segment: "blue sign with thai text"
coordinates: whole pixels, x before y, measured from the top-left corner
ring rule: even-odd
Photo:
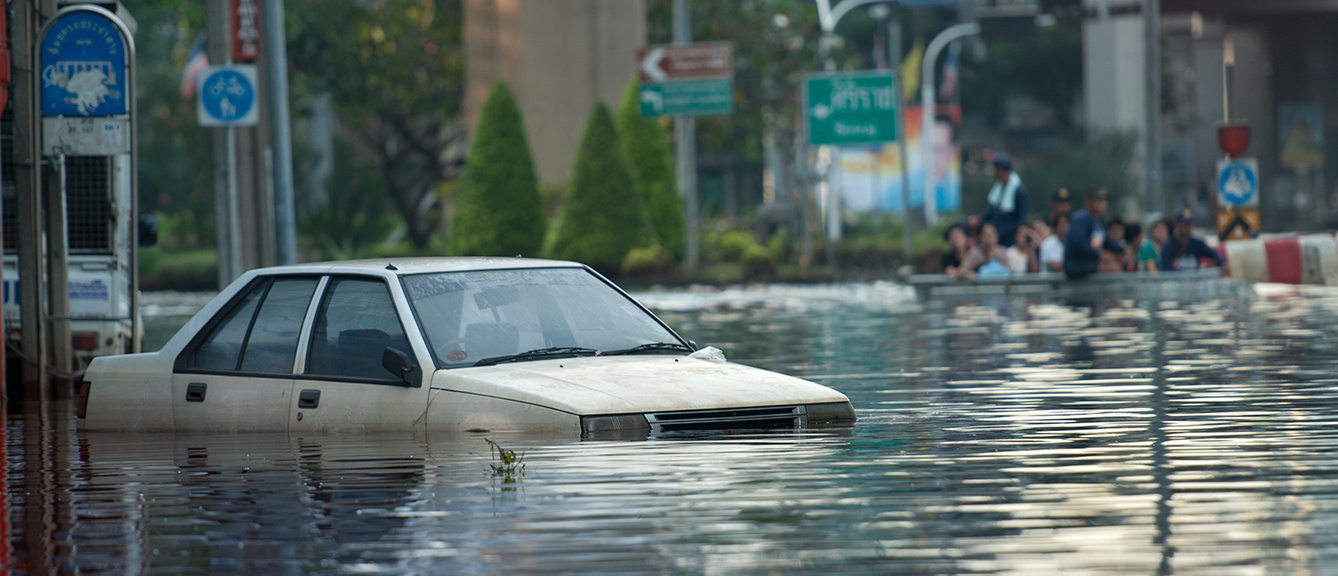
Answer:
[[[40,48],[41,90],[42,115],[53,116],[111,116],[128,114],[127,95],[127,42],[118,26],[102,14],[87,10],[79,10],[63,15],[47,29]]]

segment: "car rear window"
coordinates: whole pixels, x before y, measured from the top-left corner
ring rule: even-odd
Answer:
[[[263,280],[255,283],[189,355],[185,364],[188,369],[211,371],[235,371],[287,374],[292,374],[301,326],[317,283],[318,278],[303,277]]]
[[[268,291],[247,339],[240,370],[247,372],[291,373],[294,365],[300,330],[312,296],[318,282],[316,278],[276,280]]]

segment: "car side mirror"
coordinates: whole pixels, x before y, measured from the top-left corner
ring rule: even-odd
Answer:
[[[388,346],[383,350],[382,364],[384,368],[403,381],[406,386],[415,386],[419,383],[415,382],[416,367],[407,354],[401,350]]]

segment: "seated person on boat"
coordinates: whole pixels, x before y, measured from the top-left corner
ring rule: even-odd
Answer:
[[[1060,273],[1064,273],[1064,240],[1069,228],[1070,218],[1069,213],[1054,213],[1048,221],[1050,232],[1048,236],[1044,238],[1040,245],[1039,254],[1041,273],[1045,275]]]
[[[1012,275],[1009,257],[1004,247],[999,244],[999,234],[997,228],[991,223],[986,222],[981,224],[980,242],[969,250],[963,260],[959,275],[953,277],[974,280],[978,278],[1006,278]]]
[[[1161,268],[1165,271],[1197,270],[1206,263],[1208,267],[1224,267],[1226,262],[1223,256],[1200,239],[1193,236],[1193,212],[1186,207],[1176,215],[1174,234],[1162,245],[1161,256]]]

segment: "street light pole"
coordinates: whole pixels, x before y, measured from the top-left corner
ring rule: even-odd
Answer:
[[[922,114],[921,137],[922,159],[925,176],[923,184],[924,196],[924,212],[927,225],[934,226],[937,222],[937,203],[933,173],[934,132],[933,128],[935,99],[934,68],[937,57],[950,42],[965,37],[979,34],[981,29],[977,22],[968,22],[951,26],[939,33],[930,43],[926,49],[922,62],[921,97]]]
[[[822,32],[819,49],[825,72],[829,74],[836,72],[836,64],[831,52],[835,27],[843,17],[855,8],[864,5],[887,2],[890,0],[845,0],[833,7],[828,0],[816,0]],[[834,275],[836,267],[835,245],[841,238],[840,197],[827,180],[832,165],[836,160],[835,153],[825,146],[820,149],[820,156],[824,156],[828,162],[822,178],[826,184],[827,202],[826,237],[825,250],[829,275]],[[803,155],[799,160],[806,175],[810,170],[810,163],[805,145]],[[811,192],[810,179],[805,177],[804,202],[806,206]]]

